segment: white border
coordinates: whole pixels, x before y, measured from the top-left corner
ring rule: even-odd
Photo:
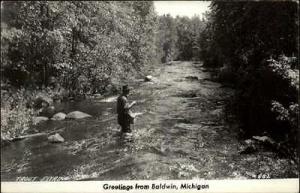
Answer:
[[[6,193],[49,193],[53,192],[66,193],[98,193],[109,192],[107,193],[128,192],[136,193],[145,192],[149,193],[154,192],[176,192],[202,192],[225,193],[299,193],[299,178],[294,178],[292,179],[274,179],[232,180],[174,180],[152,181],[145,180],[129,181],[90,181],[50,182],[1,182],[1,192]],[[136,189],[135,188],[128,190],[118,190],[114,189],[106,190],[103,188],[104,184],[112,185],[131,186],[135,187],[136,184],[141,185],[149,185],[150,189],[146,190]],[[191,185],[193,183],[199,185],[208,185],[209,188],[197,190],[198,189],[180,189],[181,184],[186,184],[186,183]],[[179,189],[152,189],[152,184],[158,185],[161,184],[171,184],[176,185]]]

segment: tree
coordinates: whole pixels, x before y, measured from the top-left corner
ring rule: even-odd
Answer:
[[[177,54],[178,51],[176,47],[177,38],[178,38],[176,30],[176,24],[174,18],[170,17],[172,16],[168,14],[164,15],[159,18],[159,27],[157,35],[158,35],[158,45],[157,47],[159,48],[158,53],[160,53],[161,61],[164,62],[168,62],[172,60],[176,59],[178,52]]]
[[[141,71],[145,65],[152,65],[155,53],[155,39],[154,35],[156,28],[156,17],[153,6],[153,2],[133,2],[91,1],[32,1],[24,2],[20,1],[5,2],[3,4],[3,11],[4,21],[8,26],[4,33],[2,40],[8,45],[3,50],[5,62],[3,69],[5,77],[9,79],[17,86],[24,85],[25,81],[30,85],[34,83],[38,85],[47,85],[49,77],[55,77],[67,88],[76,92],[96,92],[100,90],[104,92],[107,86],[114,84],[118,84],[119,79],[131,77],[129,75]],[[78,81],[78,77],[82,77],[82,81]],[[123,74],[127,71],[127,75]]]
[[[203,32],[202,39],[201,54],[207,66],[221,66],[224,64],[228,65],[232,71],[234,83],[237,89],[236,104],[235,106],[239,117],[248,137],[252,135],[257,135],[267,132],[274,137],[283,139],[286,135],[293,136],[296,129],[294,118],[298,111],[298,88],[294,86],[294,79],[300,79],[295,74],[299,73],[295,55],[299,52],[297,43],[299,35],[297,31],[298,27],[298,3],[289,1],[279,2],[232,2],[212,1],[211,10],[207,21],[206,28]],[[288,137],[288,140],[295,144],[294,137]],[[279,117],[287,117],[285,120]],[[288,78],[291,74],[293,78]]]

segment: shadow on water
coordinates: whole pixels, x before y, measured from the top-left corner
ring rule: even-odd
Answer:
[[[253,178],[260,173],[268,173],[272,178],[297,177],[296,166],[285,159],[280,159],[272,152],[265,151],[247,155],[240,155],[239,150],[241,143],[238,139],[238,125],[235,121],[229,122],[225,121],[224,104],[233,94],[234,90],[222,87],[219,83],[209,81],[210,76],[209,72],[204,72],[200,68],[190,62],[178,62],[174,64],[157,68],[153,75],[156,81],[150,82],[137,81],[132,84],[134,88],[129,98],[138,101],[138,105],[134,107],[133,111],[143,113],[135,121],[132,134],[128,135],[120,134],[120,128],[117,123],[115,104],[116,96],[104,100],[92,99],[79,102],[70,102],[59,105],[61,112],[67,113],[76,110],[91,114],[92,118],[76,120],[50,121],[42,123],[35,128],[40,132],[57,133],[64,137],[65,142],[60,144],[52,144],[47,141],[47,135],[23,140],[1,148],[1,180],[6,181],[14,181],[19,177],[36,177],[36,180],[48,180],[54,177],[58,180],[117,180],[150,179],[155,180],[204,178],[205,179],[246,178]]]

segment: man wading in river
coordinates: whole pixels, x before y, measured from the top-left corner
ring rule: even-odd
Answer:
[[[130,105],[127,98],[130,90],[129,89],[127,85],[124,85],[122,89],[122,94],[118,97],[117,102],[117,108],[118,118],[118,122],[121,127],[121,131],[124,132],[131,132],[130,125],[131,124],[133,124],[133,120],[134,118],[131,113],[130,110],[136,103],[136,101],[133,101]]]

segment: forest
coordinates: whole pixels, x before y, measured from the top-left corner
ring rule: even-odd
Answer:
[[[137,76],[144,76],[146,72],[158,66],[165,65],[173,61],[203,61],[203,66],[217,73],[217,80],[236,90],[236,94],[229,103],[242,126],[241,135],[245,138],[256,135],[267,135],[275,139],[286,151],[286,156],[296,157],[297,135],[299,111],[298,99],[299,87],[299,33],[298,3],[290,1],[274,2],[250,2],[212,1],[209,12],[205,13],[202,18],[195,16],[191,18],[187,17],[165,15],[160,16],[155,12],[153,2],[149,1],[2,1],[1,7],[1,142],[22,135],[30,130],[32,122],[31,118],[40,113],[42,108],[36,99],[41,98],[50,104],[52,99],[68,100],[97,95],[109,96],[118,93],[123,83]]]

